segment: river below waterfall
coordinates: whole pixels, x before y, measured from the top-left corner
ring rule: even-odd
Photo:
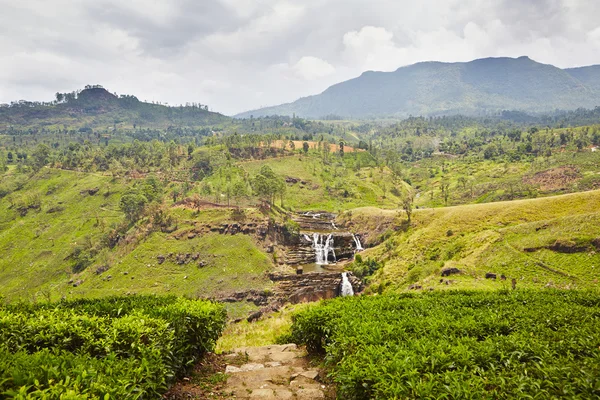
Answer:
[[[329,264],[325,265],[313,263],[308,263],[310,264],[303,264],[298,266],[303,268],[303,273],[317,272],[320,273],[329,272],[342,271],[345,269],[344,268],[335,264]]]

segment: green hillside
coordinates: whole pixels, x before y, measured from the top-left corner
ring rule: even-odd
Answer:
[[[424,62],[402,67],[393,72],[365,72],[361,76],[332,86],[320,94],[300,99],[292,103],[241,113],[239,117],[274,115],[297,115],[302,117],[315,118],[334,115],[350,118],[392,117],[405,117],[409,115],[472,114],[484,115],[505,110],[519,110],[531,112],[549,112],[557,109],[568,110],[584,107],[592,108],[600,104],[599,69],[592,66],[581,69],[563,69],[533,61],[527,57],[517,58],[492,58],[480,59],[465,63]]]
[[[227,209],[196,212],[190,209],[174,207],[156,208],[142,224],[135,226],[128,225],[119,206],[120,199],[133,182],[125,180],[118,180],[99,174],[45,169],[29,179],[11,170],[2,177],[3,188],[10,187],[15,191],[0,200],[0,269],[1,295],[7,299],[24,299],[35,300],[133,294],[157,294],[166,293],[208,298],[225,296],[239,290],[268,288],[270,284],[263,273],[273,267],[272,261],[250,235],[222,235],[210,232],[190,239],[188,232],[195,228],[201,229],[240,221]],[[249,222],[262,223],[263,217],[249,208],[243,217]],[[161,214],[172,223],[165,229],[160,229],[152,219]],[[177,257],[187,256],[181,264]],[[112,243],[121,236],[118,246]],[[161,255],[166,259],[162,262],[158,259]]]
[[[598,228],[600,221],[600,190],[545,198],[418,210],[414,212],[411,226],[407,228],[405,214],[369,208],[355,210],[342,216],[350,226],[363,227],[370,235],[372,241],[383,240],[381,244],[363,253],[362,258],[373,258],[386,265],[372,278],[377,284],[397,290],[406,290],[411,284],[423,289],[441,290],[457,288],[484,289],[510,287],[512,278],[517,279],[517,287],[597,288],[600,281],[600,234]],[[457,268],[462,272],[442,278],[441,271],[447,268]],[[485,273],[495,273],[498,279],[485,279]],[[501,275],[507,277],[506,282],[500,279]]]
[[[27,128],[34,128],[38,131],[54,131],[58,129],[80,129],[84,131],[101,128],[106,129],[129,128],[138,127],[142,128],[195,127],[202,127],[227,122],[229,118],[217,113],[208,111],[207,106],[197,104],[175,107],[143,102],[134,96],[112,94],[100,86],[89,86],[82,90],[69,93],[57,93],[55,102],[46,103],[21,100],[10,104],[0,105],[0,131],[21,130]]]

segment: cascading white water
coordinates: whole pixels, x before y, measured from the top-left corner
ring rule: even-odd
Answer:
[[[343,272],[342,275],[341,292],[341,296],[353,296],[354,292],[351,284],[347,276],[347,272]]]
[[[357,252],[360,251],[364,250],[364,249],[361,244],[359,237],[354,234],[352,234],[352,236],[356,246],[356,250]]]
[[[314,232],[312,241],[313,243],[313,247],[315,251],[315,260],[316,264],[321,265],[327,265],[329,253],[331,253],[335,262],[337,262],[333,245],[333,235],[330,233],[324,241],[324,236]],[[310,240],[308,236],[304,235],[307,240]]]

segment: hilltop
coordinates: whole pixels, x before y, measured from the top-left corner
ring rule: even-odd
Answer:
[[[52,102],[36,102],[23,100],[9,104],[0,105],[0,130],[9,130],[13,127],[24,128],[52,129],[58,127],[78,128],[82,129],[117,127],[117,126],[136,127],[168,128],[170,126],[198,127],[221,123],[230,120],[226,116],[208,110],[208,106],[199,104],[190,104],[172,107],[164,105],[144,102],[132,95],[119,95],[111,93],[100,85],[88,85],[82,90],[66,93],[56,93],[56,100]]]
[[[481,115],[493,114],[503,110],[517,110],[529,112],[549,112],[557,109],[570,110],[582,107],[593,108],[600,104],[600,66],[565,69],[537,62],[527,57],[513,58],[488,58],[456,63],[424,62],[402,67],[392,72],[382,72],[368,71],[356,78],[333,85],[320,94],[303,98],[291,103],[241,113],[237,117],[276,115],[295,115],[307,118],[319,118],[332,115],[348,118],[404,117],[410,115],[421,115],[428,116],[454,114]]]

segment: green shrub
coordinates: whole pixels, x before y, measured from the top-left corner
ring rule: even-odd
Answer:
[[[597,292],[549,291],[490,292],[455,292],[391,295],[334,299],[304,310],[294,316],[291,337],[297,344],[305,344],[310,352],[325,351],[330,375],[338,385],[338,397],[347,399],[462,398],[572,398],[587,399],[600,397],[600,296]]]
[[[362,279],[370,276],[383,267],[383,263],[376,260],[368,257],[364,260],[360,254],[356,254],[354,262],[351,264],[350,269],[356,276]]]
[[[225,325],[226,314],[222,306],[204,301],[187,300],[175,297],[132,296],[128,297],[112,297],[96,300],[79,300],[54,303],[0,305],[0,394],[19,398],[106,398],[140,398],[159,397],[175,379],[183,373],[208,351],[212,351]]]

